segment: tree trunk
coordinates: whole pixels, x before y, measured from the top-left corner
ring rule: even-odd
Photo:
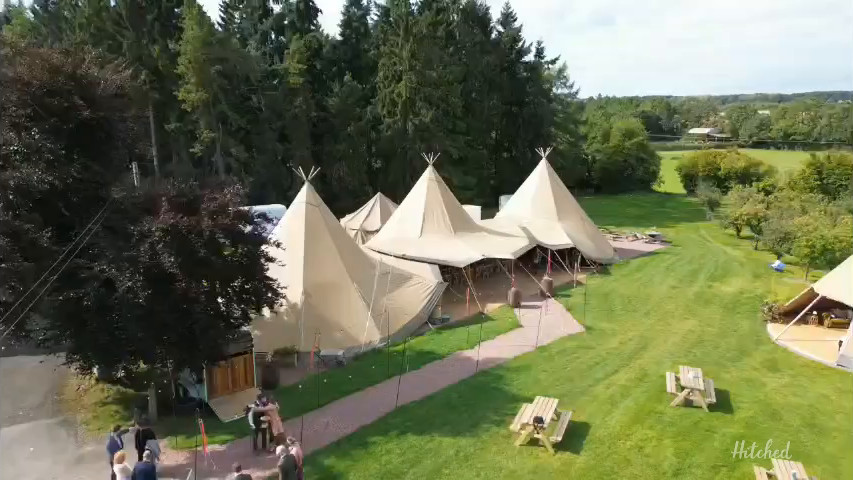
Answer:
[[[151,141],[152,154],[155,179],[159,179],[160,175],[159,162],[159,155],[156,131],[156,128],[154,110],[153,99],[149,98],[149,107],[148,111]]]
[[[150,382],[148,390],[148,421],[153,423],[157,421],[157,407],[156,390],[155,386],[153,382]]]
[[[807,280],[810,272],[810,264],[807,264],[806,266],[804,279]]]

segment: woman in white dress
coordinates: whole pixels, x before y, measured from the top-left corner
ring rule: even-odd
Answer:
[[[120,450],[114,455],[113,464],[113,470],[116,476],[116,480],[131,480],[132,474],[132,469],[126,462],[126,455],[124,451]]]

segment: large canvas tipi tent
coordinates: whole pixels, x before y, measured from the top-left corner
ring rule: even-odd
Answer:
[[[434,168],[435,156],[426,156],[428,167],[409,193],[379,232],[365,245],[370,249],[388,255],[406,259],[460,268],[485,258],[514,259],[533,247],[533,243],[526,236],[497,231],[483,226],[475,221],[466,211]]]
[[[826,302],[828,306],[836,306],[843,305],[853,309],[853,254],[828,273],[783,306],[780,310],[782,314],[796,312],[797,316],[774,338],[778,340],[785,332],[792,325],[808,311],[812,309],[821,302]],[[838,357],[837,364],[853,369],[853,325],[844,338]]]
[[[494,219],[483,223],[495,228],[504,229],[513,226],[522,227],[540,245],[553,250],[575,247],[587,258],[598,262],[607,263],[613,262],[616,256],[614,249],[587,215],[551,166],[546,157],[548,152],[538,149],[542,158],[537,166],[497,214]]]
[[[375,195],[356,211],[346,216],[341,219],[341,224],[352,238],[360,245],[364,244],[368,241],[380,230],[396,209],[397,205],[380,192]]]
[[[416,269],[403,269],[366,252],[348,235],[308,181],[303,187],[273,232],[271,239],[281,244],[268,246],[277,263],[270,266],[270,273],[287,291],[284,305],[253,320],[252,329],[256,351],[271,352],[278,348],[294,346],[300,351],[310,351],[316,343],[322,349],[352,350],[380,343],[390,335],[393,340],[406,336],[423,323],[438,302],[445,285],[438,276],[424,276],[415,273]]]

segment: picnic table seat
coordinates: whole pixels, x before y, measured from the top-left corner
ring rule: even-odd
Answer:
[[[711,404],[716,404],[716,394],[714,386],[713,380],[709,378],[704,379],[705,391],[705,399],[706,403]]]
[[[567,411],[559,410],[559,419],[555,426],[554,431],[550,433],[549,439],[552,444],[555,444],[561,442],[567,429],[572,415],[572,411]]]
[[[666,372],[666,388],[667,392],[671,394],[678,395],[681,391],[678,382],[677,376],[672,372]]]
[[[522,405],[522,406],[510,426],[510,430],[514,432],[519,432],[522,426],[522,421],[527,415],[532,407],[532,403],[526,403]]]
[[[757,466],[754,466],[754,470],[755,478],[757,480],[769,480],[769,472],[765,469],[761,467]]]

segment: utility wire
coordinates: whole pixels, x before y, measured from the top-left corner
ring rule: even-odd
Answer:
[[[87,231],[106,209],[112,201],[111,197],[103,207],[92,219],[80,233],[65,249],[57,259],[42,275],[30,288],[0,319],[0,325],[17,307],[38,285],[59,262],[62,261],[65,256],[68,252]]]
[[[14,328],[17,324],[24,316],[29,310],[50,287],[56,279],[62,273],[65,268],[88,241],[89,239],[101,224],[106,215],[105,213],[107,208],[112,202],[112,197],[110,199],[101,211],[99,212],[100,218],[96,217],[97,223],[89,229],[88,233],[85,238],[77,247],[74,251],[56,273],[57,274],[53,275],[42,290],[40,290],[36,296],[19,315],[8,329],[0,336],[0,340],[6,337]],[[45,275],[51,270],[49,268]],[[85,233],[85,229],[81,234]],[[17,306],[20,301],[15,304]],[[21,300],[27,296],[25,295]],[[5,319],[6,315],[2,318]],[[92,224],[90,221],[90,227]],[[93,223],[95,220],[93,218]],[[66,253],[64,251],[63,255]],[[43,274],[42,278],[45,276]],[[33,289],[31,287],[30,291]]]

